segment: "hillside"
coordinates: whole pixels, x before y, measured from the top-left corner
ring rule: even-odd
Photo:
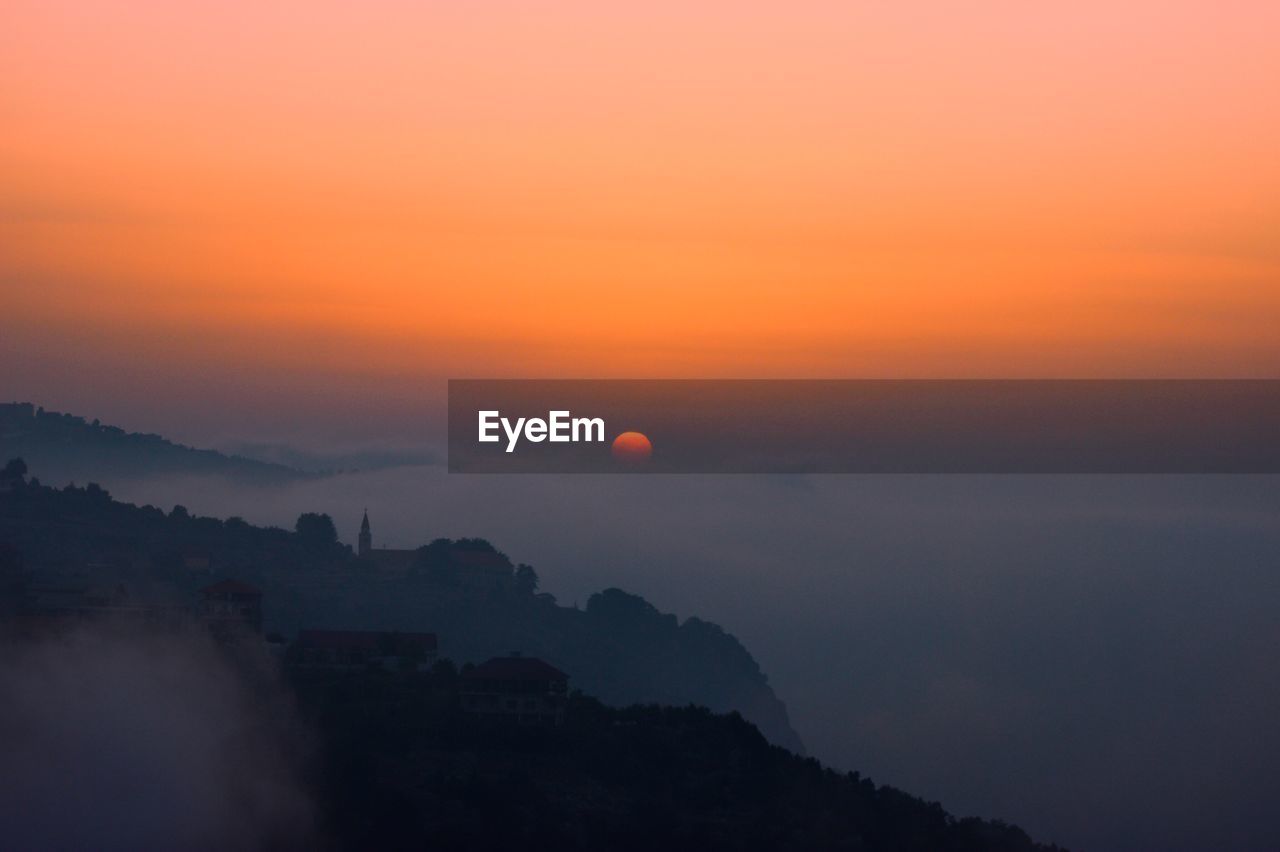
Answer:
[[[489,850],[521,848],[579,850],[848,850],[1049,852],[1019,829],[997,821],[952,818],[942,807],[854,774],[839,774],[770,744],[737,714],[717,715],[698,707],[636,706],[615,710],[579,693],[571,697],[564,724],[557,728],[494,727],[458,711],[455,673],[445,664],[430,675],[292,673],[300,713],[319,734],[322,758],[315,764],[313,782],[325,820],[320,831],[340,848]]]
[[[288,466],[176,444],[157,435],[136,433],[68,414],[46,411],[29,403],[0,403],[0,459],[22,457],[46,482],[59,483],[134,479],[160,475],[215,475],[257,484],[280,483],[304,477],[304,473]]]
[[[1044,850],[1019,829],[997,821],[953,818],[941,807],[853,774],[838,774],[801,755],[783,707],[749,652],[723,628],[692,617],[682,623],[636,596],[613,588],[593,596],[585,610],[561,607],[533,590],[528,565],[511,572],[527,581],[495,586],[482,596],[445,586],[427,570],[388,580],[334,539],[326,516],[306,513],[293,532],[119,502],[98,486],[51,488],[14,475],[12,464],[0,481],[0,614],[32,613],[42,589],[83,582],[156,603],[181,604],[215,576],[247,579],[264,589],[265,631],[296,632],[296,625],[435,631],[445,658],[429,672],[373,668],[340,670],[299,666],[286,654],[283,673],[312,752],[301,770],[321,823],[315,826],[326,848],[579,849],[1009,850]],[[513,727],[468,715],[460,708],[458,667],[513,648],[533,653],[569,672],[571,693],[561,726]],[[437,541],[419,551],[419,566],[447,566],[452,553],[490,553],[490,564],[511,564],[485,541]],[[260,659],[266,646],[250,632],[245,660]],[[244,675],[260,685],[267,669],[253,661]]]
[[[152,600],[190,601],[199,587],[219,578],[234,577],[263,589],[264,630],[293,637],[302,628],[372,629],[433,632],[439,635],[442,653],[460,662],[477,661],[515,649],[547,659],[572,674],[575,685],[611,703],[701,704],[717,711],[737,710],[758,726],[772,742],[803,753],[803,745],[788,721],[786,709],[749,651],[723,628],[693,617],[681,622],[636,596],[613,588],[592,596],[585,609],[557,605],[552,597],[513,582],[517,567],[484,541],[437,541],[419,553],[423,560],[441,548],[455,555],[482,547],[508,579],[481,590],[466,590],[420,569],[393,575],[377,570],[335,541],[330,523],[328,536],[257,527],[240,520],[194,517],[179,507],[170,512],[119,502],[98,486],[56,488],[27,484],[0,495],[0,540],[19,550],[36,583],[102,588],[120,586]],[[328,517],[307,515],[323,528]]]

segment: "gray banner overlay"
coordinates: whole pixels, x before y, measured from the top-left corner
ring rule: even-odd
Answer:
[[[449,471],[457,473],[1280,473],[1280,380],[467,380],[449,381]],[[612,449],[614,438],[628,430],[646,435],[652,453],[641,452]],[[488,427],[481,442],[482,412]]]

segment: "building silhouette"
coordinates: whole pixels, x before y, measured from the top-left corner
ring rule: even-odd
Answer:
[[[463,674],[460,694],[463,710],[471,715],[523,725],[558,725],[562,723],[568,692],[568,675],[542,660],[514,653],[510,656],[490,659]]]
[[[367,508],[364,513],[358,537],[357,555],[371,567],[383,572],[395,574],[407,574],[412,568],[417,554],[416,550],[408,549],[374,548]]]

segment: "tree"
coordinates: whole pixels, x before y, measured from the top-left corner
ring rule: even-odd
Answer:
[[[305,544],[318,547],[334,545],[337,541],[337,532],[333,521],[329,515],[320,513],[302,513],[295,523],[295,531]]]
[[[28,469],[26,463],[22,458],[18,457],[8,461],[3,470],[3,477],[7,479],[20,479],[26,476]]]
[[[527,564],[522,563],[516,568],[514,578],[516,591],[522,594],[529,595],[533,595],[537,590],[539,583],[539,578],[533,567]]]
[[[447,584],[452,583],[456,578],[456,571],[451,560],[453,542],[446,538],[439,538],[417,549],[411,571],[417,576],[425,578],[433,582]]]
[[[460,538],[453,542],[453,547],[460,551],[495,553],[497,552],[496,548],[487,540],[480,538],[465,538]]]

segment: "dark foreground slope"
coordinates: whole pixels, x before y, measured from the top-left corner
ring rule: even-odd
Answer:
[[[319,736],[321,756],[313,770],[323,833],[340,848],[640,850],[667,849],[746,850],[1044,850],[1017,827],[979,819],[954,819],[939,806],[850,773],[841,775],[771,744],[737,714],[717,715],[698,707],[638,706],[614,710],[580,694],[572,696],[564,724],[556,728],[522,728],[479,722],[458,711],[455,675],[443,665],[432,675],[294,673],[292,677],[302,714]]]

